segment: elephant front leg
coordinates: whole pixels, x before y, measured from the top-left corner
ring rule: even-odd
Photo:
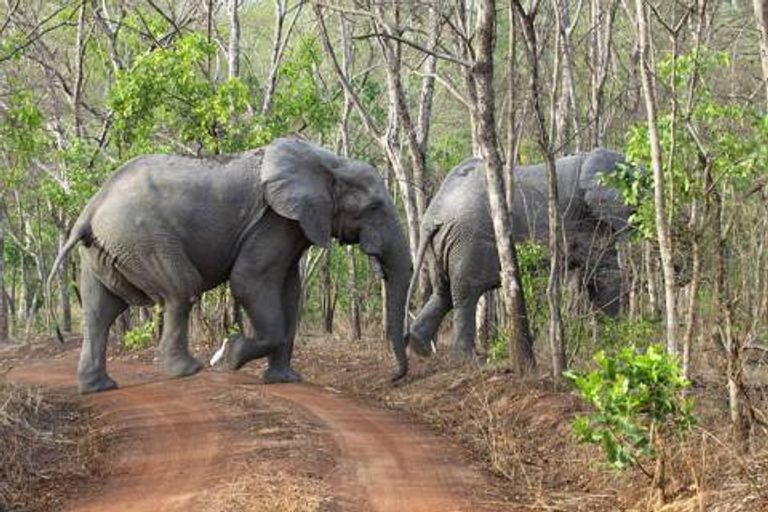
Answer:
[[[163,329],[160,345],[161,356],[168,374],[177,377],[187,376],[196,373],[202,368],[202,364],[188,353],[188,322],[192,304],[187,301],[166,301],[164,306]]]
[[[284,341],[278,344],[274,351],[269,356],[269,365],[264,375],[264,382],[269,383],[279,383],[302,382],[303,376],[291,368],[291,361],[294,341],[298,324],[301,288],[298,265],[294,265],[289,271],[283,290],[284,331],[285,335]]]
[[[272,282],[245,287],[233,283],[232,290],[235,297],[243,306],[247,313],[256,334],[254,338],[248,338],[240,334],[229,340],[226,359],[230,369],[237,370],[251,360],[269,356],[278,360],[286,358],[290,359],[290,347],[285,346],[286,335],[285,328],[285,315],[282,308],[282,287],[276,283]]]

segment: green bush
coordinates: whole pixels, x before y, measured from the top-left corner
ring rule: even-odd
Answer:
[[[642,466],[642,459],[664,457],[663,450],[657,449],[673,436],[682,435],[691,429],[696,420],[692,413],[693,401],[683,397],[683,391],[691,385],[683,376],[677,357],[668,354],[660,345],[651,345],[644,352],[632,347],[625,348],[613,357],[602,351],[593,358],[599,367],[594,371],[583,374],[572,372],[566,373],[567,378],[574,382],[583,399],[594,408],[594,412],[576,418],[573,426],[578,439],[582,442],[600,444],[609,462],[614,468],[623,469],[633,466],[638,467],[651,476]]]
[[[124,336],[124,344],[129,350],[138,351],[148,348],[152,340],[156,326],[154,321],[150,321],[126,332]]]

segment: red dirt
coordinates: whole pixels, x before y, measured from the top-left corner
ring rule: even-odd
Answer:
[[[159,512],[197,510],[201,499],[216,485],[237,478],[242,469],[234,460],[252,450],[269,453],[269,443],[259,444],[258,433],[231,407],[226,407],[218,398],[234,389],[252,394],[270,410],[292,409],[291,420],[304,421],[311,436],[317,429],[329,448],[306,464],[329,484],[335,503],[344,503],[343,510],[432,512],[481,511],[489,508],[477,498],[486,484],[482,475],[470,469],[456,448],[396,413],[375,409],[349,397],[310,385],[262,385],[250,375],[204,371],[193,378],[165,379],[153,365],[112,361],[109,373],[121,384],[121,389],[83,397],[84,403],[95,411],[99,422],[115,432],[108,454],[106,480],[74,494],[79,497],[62,508],[75,511],[108,510]],[[75,351],[58,358],[24,362],[11,370],[4,378],[19,383],[39,384],[75,394]],[[308,469],[284,465],[278,452],[263,464],[293,471]],[[258,484],[250,491],[258,497]]]

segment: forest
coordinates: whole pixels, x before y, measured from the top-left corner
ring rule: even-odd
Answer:
[[[158,0],[1,0],[0,5],[0,346],[58,345],[56,328],[68,342],[80,342],[83,330],[78,252],[73,250],[57,270],[52,265],[88,201],[119,167],[142,154],[174,154],[206,159],[261,148],[281,137],[296,137],[376,167],[394,201],[417,274],[407,323],[419,325],[419,313],[440,285],[428,258],[420,266],[419,247],[433,243],[427,220],[449,172],[472,156],[481,159],[499,265],[499,285],[470,305],[478,350],[457,357],[450,328],[460,322],[457,295],[435,339],[436,356],[422,360],[410,349],[411,380],[393,388],[389,380],[393,357],[386,341],[388,300],[378,264],[357,246],[332,240],[328,247],[311,246],[301,259],[300,320],[296,352],[308,381],[336,387],[406,411],[436,429],[459,432],[456,437],[524,508],[501,504],[488,510],[759,510],[768,505],[768,415],[768,116],[768,0]],[[630,212],[627,229],[610,237],[617,291],[611,315],[595,303],[596,266],[576,266],[566,208],[571,192],[557,176],[561,158],[588,153],[606,147],[623,156],[615,174],[600,174],[594,182],[612,188]],[[226,284],[207,291],[191,310],[190,338],[195,352],[209,355],[224,337],[253,330],[242,307]],[[159,305],[128,309],[112,327],[114,357],[141,357],[155,346],[163,330],[163,307]],[[540,163],[545,232],[520,239],[513,221],[517,187],[529,187],[523,169]],[[558,477],[547,478],[559,454],[568,459]],[[550,436],[543,455],[536,450],[535,436]],[[350,373],[331,378],[323,366]],[[50,291],[45,283],[52,270],[57,271]],[[420,399],[438,404],[426,412]],[[587,485],[575,475],[590,474]]]

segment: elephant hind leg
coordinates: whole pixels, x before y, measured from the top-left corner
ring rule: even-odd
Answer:
[[[82,344],[78,369],[78,385],[81,393],[89,393],[116,388],[118,384],[106,373],[106,346],[110,327],[119,314],[127,308],[128,304],[122,299],[107,289],[97,278],[88,265],[84,263],[81,270],[80,287],[83,307],[84,323],[84,338]]]
[[[475,358],[477,354],[475,345],[476,333],[476,311],[480,293],[471,293],[473,294],[462,295],[461,298],[454,298],[453,322],[454,350],[456,355],[471,358]]]

